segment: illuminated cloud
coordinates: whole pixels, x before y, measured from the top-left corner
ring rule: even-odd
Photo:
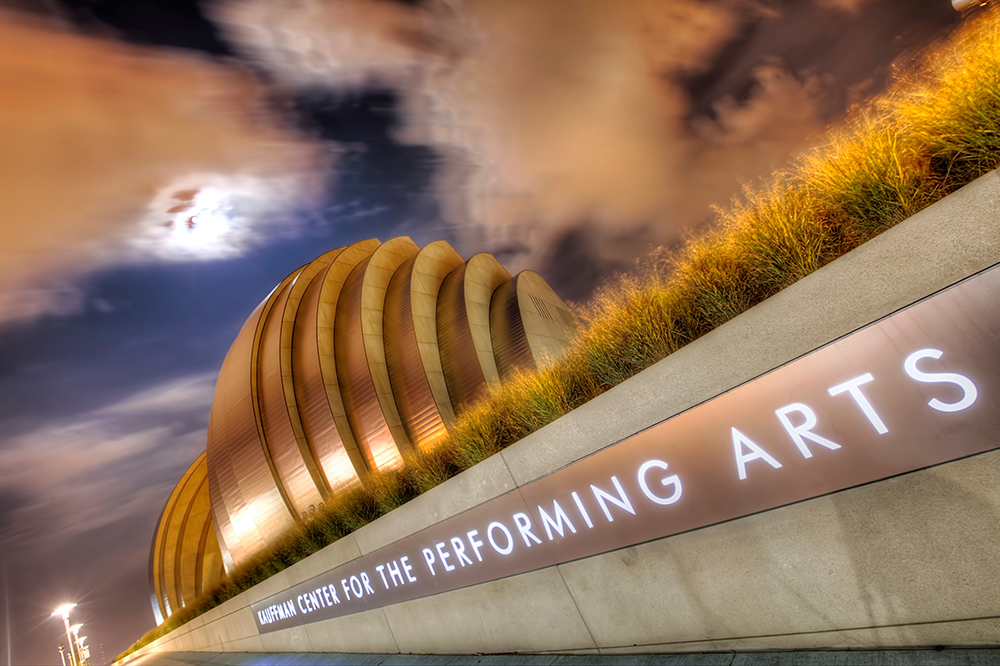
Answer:
[[[237,257],[274,234],[294,232],[296,225],[294,213],[301,205],[302,184],[299,176],[261,178],[256,176],[201,173],[191,173],[168,183],[152,200],[136,229],[127,238],[129,245],[139,251],[140,255],[175,261],[191,261]]]
[[[80,295],[71,287],[73,277],[94,267],[150,255],[176,258],[186,252],[191,258],[224,256],[244,249],[261,229],[257,214],[287,221],[290,202],[304,203],[314,193],[315,177],[323,168],[316,149],[283,130],[262,111],[259,85],[246,72],[190,54],[144,50],[109,41],[74,35],[40,19],[31,20],[0,12],[0,152],[0,197],[5,207],[0,229],[0,322],[72,312],[80,306]],[[228,230],[192,250],[189,238],[152,233],[147,218],[153,201],[176,193],[176,188],[218,192],[231,216]]]
[[[213,400],[217,375],[216,371],[184,377],[153,386],[94,412],[96,416],[102,418],[106,416],[155,415],[185,413],[196,410],[208,411]]]
[[[438,36],[442,26],[437,25],[439,17],[436,13],[390,0],[339,0],[335,2],[307,0],[293,4],[269,2],[265,0],[220,0],[206,7],[225,27],[228,38],[244,46],[249,53],[258,57],[287,84],[298,86],[318,85],[331,87],[360,89],[366,86],[402,86],[408,76],[419,76],[445,52]]]
[[[739,182],[765,173],[802,148],[825,125],[819,118],[815,84],[795,80],[776,63],[757,73],[758,84],[748,102],[721,104],[714,119],[703,118],[693,129],[683,77],[698,72],[739,29],[744,18],[736,3],[714,4],[651,0],[573,0],[521,3],[498,0],[431,2],[416,7],[376,0],[354,0],[342,3],[308,0],[276,10],[268,0],[226,0],[213,5],[215,17],[231,40],[287,86],[357,87],[370,82],[393,87],[402,94],[404,112],[400,140],[433,146],[444,159],[437,177],[437,192],[448,220],[465,235],[464,246],[503,252],[514,269],[539,265],[555,243],[583,223],[607,241],[605,262],[635,254],[636,245],[667,244],[708,217],[711,204],[723,203],[739,191]]]
[[[159,508],[179,474],[204,446],[208,408],[211,404],[216,376],[214,372],[171,380],[111,405],[71,419],[56,420],[0,443],[0,488],[19,501],[0,516],[0,522],[8,532],[4,538],[28,541],[40,537],[69,538]],[[108,478],[108,470],[119,470],[113,479]]]
[[[871,0],[817,0],[819,5],[851,14],[856,14],[861,10],[862,6],[873,1]]]

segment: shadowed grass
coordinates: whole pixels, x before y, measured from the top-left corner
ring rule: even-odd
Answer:
[[[561,360],[536,371],[523,371],[462,414],[449,430],[449,438],[434,451],[409,455],[402,467],[373,475],[369,485],[340,495],[315,517],[297,526],[281,543],[238,568],[222,584],[145,635],[124,656],[521,439],[656,362],[939,199],[1000,166],[1000,8],[992,7],[967,23],[948,42],[928,52],[921,62],[899,66],[894,84],[883,96],[857,111],[821,145],[760,188],[745,190],[742,197],[717,213],[717,225],[672,256],[658,250],[645,260],[636,275],[621,276],[600,290],[582,313],[585,324]]]

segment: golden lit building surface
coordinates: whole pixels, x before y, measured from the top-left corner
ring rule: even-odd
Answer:
[[[287,530],[316,511],[338,493],[364,483],[371,472],[402,465],[407,452],[431,449],[445,438],[455,415],[520,368],[531,368],[559,355],[577,328],[577,318],[540,276],[527,270],[512,277],[490,254],[477,254],[466,262],[445,240],[419,247],[407,237],[386,241],[368,240],[328,252],[285,278],[253,311],[230,348],[220,372],[208,429],[207,450],[181,478],[159,520],[150,560],[150,592],[158,623],[218,581],[220,577],[277,542]]]
[[[185,473],[173,491],[163,511],[155,532],[150,556],[149,581],[152,606],[158,624],[171,614],[216,585],[224,575],[220,549],[213,524],[207,479],[207,455],[203,452]]]

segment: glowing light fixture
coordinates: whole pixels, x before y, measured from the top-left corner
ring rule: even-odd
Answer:
[[[69,611],[77,605],[76,603],[67,603],[57,608],[52,614],[53,618],[54,617],[58,616],[68,620]]]
[[[989,0],[952,0],[953,8],[957,11],[962,11],[977,6],[985,6]]]
[[[72,666],[78,666],[75,650],[73,648],[74,640],[70,633],[78,632],[81,624],[75,625],[72,628],[69,623],[69,612],[78,604],[74,603],[66,603],[57,608],[52,614],[53,617],[61,617],[64,622],[64,626],[68,643]]]

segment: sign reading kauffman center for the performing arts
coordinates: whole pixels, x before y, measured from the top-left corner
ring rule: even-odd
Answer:
[[[260,632],[268,632],[375,608],[517,574],[687,531],[1000,447],[1000,268],[991,269],[576,463],[252,605]]]

